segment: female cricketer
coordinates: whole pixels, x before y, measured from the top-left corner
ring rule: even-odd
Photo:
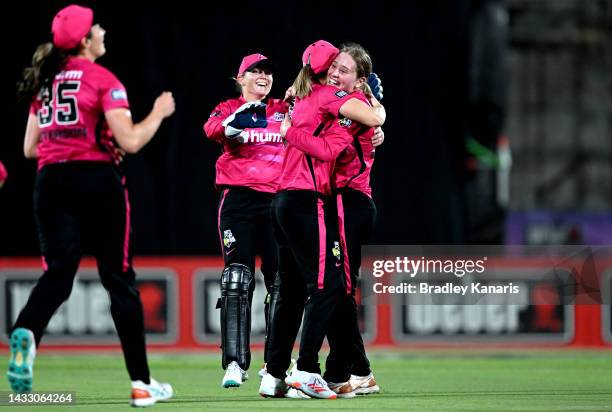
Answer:
[[[374,148],[373,141],[374,129],[344,118],[349,132],[353,137],[353,142],[344,149],[335,161],[333,180],[334,193],[336,197],[341,248],[345,258],[343,262],[345,273],[351,273],[352,294],[341,296],[327,336],[330,343],[330,353],[327,360],[324,378],[338,397],[350,397],[356,394],[365,394],[378,392],[379,388],[371,371],[358,326],[356,303],[354,297],[361,259],[361,246],[371,234],[374,222],[376,209],[371,197],[371,189],[369,185],[369,177],[374,158]],[[377,76],[371,74],[372,62],[366,50],[358,44],[346,44],[331,65],[327,74],[327,84],[366,100],[359,90],[367,90],[371,105],[379,107],[381,116],[385,116],[384,109],[372,94],[368,84],[382,97],[382,87]],[[323,160],[328,159],[331,148],[326,140],[303,133],[294,133],[288,140],[298,148],[316,159]],[[348,369],[351,373],[350,380],[345,383],[348,377]],[[286,128],[284,123],[281,132]]]
[[[83,251],[89,252],[96,258],[101,282],[110,294],[111,312],[122,347],[127,368],[132,383],[131,400],[133,406],[148,406],[173,396],[172,386],[151,379],[147,360],[142,307],[131,262],[131,242],[130,207],[125,179],[119,171],[117,145],[127,153],[135,153],[151,140],[163,120],[174,112],[175,104],[171,93],[165,91],[157,98],[149,115],[138,124],[132,122],[125,88],[110,71],[94,62],[106,52],[104,41],[105,31],[99,24],[93,25],[93,11],[88,8],[71,5],[57,12],[52,24],[53,42],[40,45],[33,56],[32,67],[27,69],[18,91],[31,102],[24,142],[25,157],[38,159],[38,172],[35,185],[34,202],[35,216],[43,260],[44,273],[39,279],[14,325],[10,337],[11,357],[7,376],[14,392],[31,391],[35,352],[51,316],[69,296]]]
[[[291,115],[293,126],[286,131],[287,146],[278,193],[273,206],[273,222],[279,249],[279,276],[281,281],[277,308],[273,316],[268,352],[267,374],[262,381],[259,393],[264,396],[275,396],[284,389],[282,379],[289,365],[291,350],[299,327],[303,308],[304,314],[298,363],[284,382],[312,397],[331,399],[337,397],[320,375],[318,354],[340,297],[351,290],[350,277],[341,273],[342,257],[338,226],[338,216],[334,201],[330,198],[333,161],[352,140],[346,129],[349,123],[337,120],[343,110],[366,125],[379,126],[383,121],[367,104],[334,87],[322,85],[327,70],[339,50],[326,41],[318,41],[309,46],[303,54],[303,67],[293,86],[297,99]],[[323,136],[328,149],[325,159],[317,159],[305,153],[292,144],[293,135],[298,138],[301,133]]]
[[[216,186],[222,191],[218,211],[218,226],[225,267],[221,275],[221,296],[216,307],[221,308],[222,352],[222,366],[225,372],[222,382],[223,387],[239,387],[248,377],[246,371],[250,365],[251,300],[255,284],[255,255],[261,256],[261,268],[267,290],[271,289],[277,269],[277,249],[272,228],[270,211],[273,198],[277,190],[284,156],[283,142],[279,129],[289,104],[277,99],[267,98],[273,83],[272,65],[263,54],[256,53],[243,57],[236,76],[236,82],[241,92],[240,97],[227,100],[216,106],[204,126],[205,135],[222,146],[222,153],[216,163]],[[266,304],[266,320],[269,311]]]

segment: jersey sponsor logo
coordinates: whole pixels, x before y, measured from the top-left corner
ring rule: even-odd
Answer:
[[[334,241],[334,246],[332,249],[332,253],[335,258],[339,260],[340,260],[340,254],[341,256],[340,250],[340,246],[338,241]]]
[[[273,120],[277,122],[282,122],[284,119],[284,114],[280,112],[275,112],[273,116]]]
[[[338,123],[341,127],[346,128],[350,127],[352,123],[352,122],[350,119],[346,118],[340,118],[339,120],[338,118]]]
[[[223,233],[223,243],[226,248],[232,247],[231,246],[232,244],[236,242],[236,240],[231,230],[225,230]]]
[[[347,95],[349,94],[345,91],[341,90],[339,92],[338,90],[335,94],[338,98],[342,98],[346,96]]]
[[[214,117],[220,117],[221,113],[220,111],[216,110],[212,112],[209,117],[211,118]]]
[[[80,70],[69,70],[65,71],[61,71],[56,75],[55,80],[78,80],[82,78],[83,72]]]
[[[127,100],[127,95],[125,90],[121,89],[112,89],[111,92],[111,99],[114,100]]]
[[[282,139],[281,134],[277,132],[269,132],[267,131],[263,132],[259,132],[255,130],[244,131],[245,135],[243,136],[244,140],[244,143],[281,143]]]

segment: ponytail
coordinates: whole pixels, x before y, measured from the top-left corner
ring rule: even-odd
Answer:
[[[17,96],[19,100],[29,100],[43,89],[49,90],[47,96],[50,96],[50,89],[56,74],[60,72],[64,67],[69,56],[78,53],[79,48],[68,50],[58,49],[50,42],[38,46],[32,57],[32,66],[27,68],[23,72],[23,79],[17,83]]]
[[[295,92],[295,96],[301,99],[307,96],[311,93],[312,89],[313,83],[320,84],[322,78],[326,77],[328,71],[324,71],[318,74],[314,73],[310,65],[311,64],[305,64],[300,71],[297,76],[292,86]]]
[[[309,95],[312,89],[312,70],[308,64],[303,66],[294,81],[292,86],[295,92],[295,95],[301,99]]]

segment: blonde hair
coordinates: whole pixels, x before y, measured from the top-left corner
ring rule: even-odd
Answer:
[[[321,79],[323,79],[328,75],[326,70],[316,75],[309,64],[305,64],[300,71],[296,77],[291,87],[294,89],[296,97],[303,98],[307,96],[311,93],[313,84],[321,84]]]
[[[313,79],[315,76],[309,64],[304,65],[296,77],[294,81],[292,86],[295,92],[295,95],[300,98],[303,98],[309,95],[312,90]]]

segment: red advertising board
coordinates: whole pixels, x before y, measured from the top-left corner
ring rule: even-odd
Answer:
[[[489,305],[421,305],[402,296],[385,299],[381,296],[363,293],[358,296],[362,303],[360,310],[364,340],[369,347],[387,347],[480,345],[537,346],[612,346],[612,310],[609,304],[612,285],[612,263],[609,270],[601,270],[603,304],[553,305],[505,305],[501,302]],[[215,307],[219,294],[218,281],[223,262],[218,258],[147,258],[135,259],[138,286],[143,303],[148,346],[156,350],[185,350],[218,349],[220,341],[219,314]],[[118,342],[108,307],[108,296],[98,279],[94,259],[83,259],[70,298],[55,314],[47,329],[43,346],[53,349],[118,349]],[[41,271],[39,260],[34,258],[0,258],[0,304],[3,308],[0,326],[4,331],[13,323]],[[265,331],[263,308],[265,290],[262,279],[258,279],[253,302],[252,339],[253,347],[262,347]],[[529,267],[538,263],[523,259],[519,262],[499,262],[500,266],[508,268],[508,276],[526,284],[532,293],[546,293],[548,286],[529,281]],[[6,335],[0,335],[0,346],[6,346]],[[371,287],[365,278],[363,288]]]

